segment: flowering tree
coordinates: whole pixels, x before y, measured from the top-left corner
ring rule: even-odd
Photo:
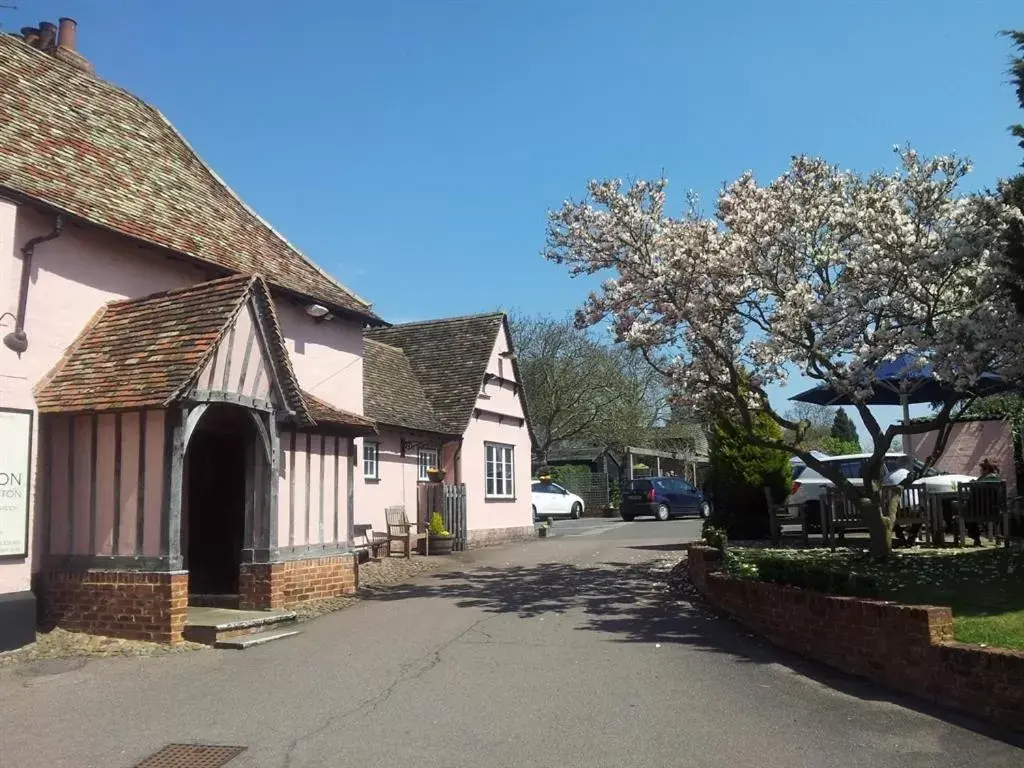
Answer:
[[[877,365],[906,352],[960,391],[970,391],[986,370],[1016,376],[1023,338],[999,263],[1001,235],[1017,213],[989,195],[957,196],[956,185],[970,171],[967,163],[951,156],[926,159],[907,148],[898,171],[863,177],[809,157],[796,157],[784,175],[764,186],[747,173],[721,190],[714,216],[702,216],[693,197],[688,211],[678,219],[665,215],[665,181],[591,182],[588,201],[567,203],[549,215],[547,259],[568,265],[573,275],[615,272],[576,314],[581,327],[610,320],[617,339],[650,355],[672,353],[666,369],[678,399],[704,411],[732,410],[753,443],[786,450],[822,473],[859,506],[870,531],[873,554],[884,557],[891,549],[895,505],[886,505],[882,491],[884,455],[899,435],[938,430],[935,460],[943,448],[955,415],[953,399],[942,404],[928,421],[882,427],[867,406]],[[873,457],[867,461],[863,485],[857,485],[814,458],[801,442],[807,425],[784,418],[769,402],[768,388],[785,382],[793,369],[850,397],[867,430]],[[758,413],[768,414],[788,436],[770,440],[753,430]]]

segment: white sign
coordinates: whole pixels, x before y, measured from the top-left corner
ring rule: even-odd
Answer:
[[[0,557],[9,556],[22,557],[27,556],[28,544],[28,521],[30,497],[31,466],[32,412],[19,410],[0,409]]]

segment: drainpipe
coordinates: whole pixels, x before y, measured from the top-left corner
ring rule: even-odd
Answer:
[[[464,438],[460,436],[458,441],[458,445],[453,457],[454,482],[456,485],[460,483],[460,457]]]
[[[63,214],[58,214],[55,221],[54,228],[50,233],[32,238],[21,249],[22,257],[22,267],[18,301],[18,306],[14,331],[3,337],[3,344],[19,355],[26,351],[28,346],[28,340],[24,330],[32,263],[35,247],[40,244],[55,239],[61,235],[65,220]]]

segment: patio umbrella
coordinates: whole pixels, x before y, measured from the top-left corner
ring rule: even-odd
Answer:
[[[973,392],[962,392],[936,379],[930,365],[918,367],[912,354],[903,354],[893,360],[883,362],[877,367],[871,396],[864,402],[868,405],[898,405],[902,407],[902,419],[904,424],[910,423],[909,406],[913,404],[942,402],[952,397],[958,400],[971,394],[982,395],[999,390],[1005,380],[994,374],[983,374]],[[791,397],[789,400],[829,406],[852,405],[855,401],[847,394],[838,392],[830,385],[819,385]]]

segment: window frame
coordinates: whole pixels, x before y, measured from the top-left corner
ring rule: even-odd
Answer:
[[[426,470],[430,468],[440,469],[440,452],[435,448],[419,448],[417,453],[418,471],[417,478],[419,482],[428,482],[430,478]],[[424,456],[433,456],[433,463],[423,461]]]
[[[509,444],[485,442],[484,482],[485,500],[515,500],[515,463],[514,446]],[[492,476],[492,467],[496,468],[501,467],[501,474],[495,472]],[[499,483],[503,492],[498,493]]]
[[[378,441],[370,440],[364,440],[362,448],[362,454],[361,458],[363,477],[364,480],[380,480],[380,447]],[[367,474],[367,464],[368,460],[367,453],[367,449],[372,449],[372,454],[373,474]]]

